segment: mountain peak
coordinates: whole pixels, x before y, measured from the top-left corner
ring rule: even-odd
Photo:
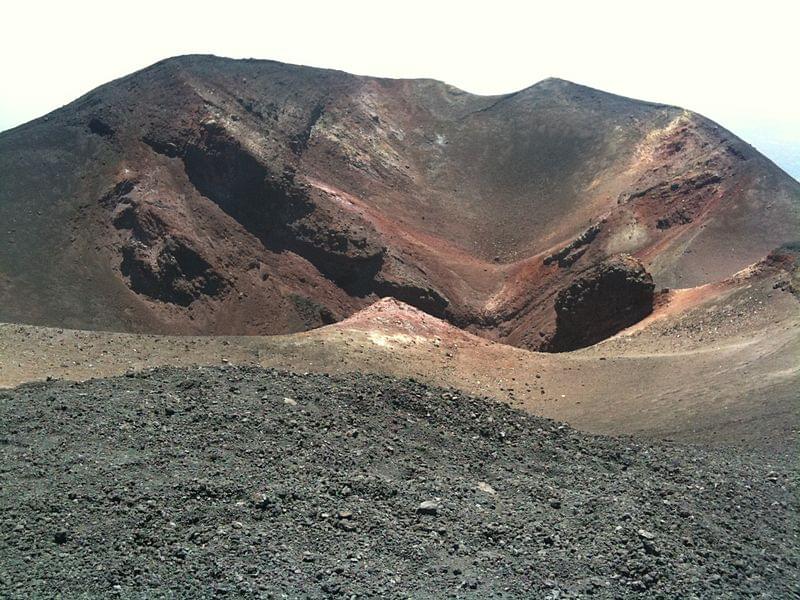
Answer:
[[[798,184],[722,129],[701,119],[686,119],[683,112],[608,94],[553,77],[506,96],[475,96],[432,80],[388,80],[268,61],[189,55],[171,58],[97,89],[50,116],[0,135],[0,216],[14,230],[0,250],[4,278],[0,320],[161,333],[275,334],[304,330],[344,319],[389,296],[439,320],[494,340],[531,349],[544,349],[556,332],[555,296],[593,268],[620,254],[634,255],[658,287],[693,287],[726,278],[796,236]],[[624,310],[624,302],[610,295],[611,310]],[[610,319],[605,336],[623,320]]]

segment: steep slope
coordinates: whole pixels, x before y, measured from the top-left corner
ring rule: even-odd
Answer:
[[[596,340],[581,339],[564,346],[551,342],[557,334],[556,300],[560,292],[624,252],[643,265],[657,288],[696,286],[726,278],[797,235],[800,186],[745,143],[700,116],[672,107],[634,101],[558,80],[549,80],[512,94],[481,98],[431,80],[384,80],[271,62],[188,56],[168,60],[101,87],[55,113],[0,135],[0,320],[85,328],[159,333],[270,334],[304,330],[343,319],[381,297],[392,296],[481,336],[524,347],[570,349]],[[611,313],[628,309],[630,300],[599,297]],[[646,298],[632,313],[644,315],[653,310]]]

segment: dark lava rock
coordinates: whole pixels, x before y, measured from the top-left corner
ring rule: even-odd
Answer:
[[[555,302],[556,320],[556,332],[544,349],[554,352],[568,351],[592,345],[639,321],[652,312],[655,288],[652,278],[639,261],[631,256],[622,254],[612,257],[584,272],[557,294]]]
[[[797,465],[787,444],[786,456],[729,448],[640,443],[633,439],[594,436],[490,402],[412,382],[371,375],[299,375],[252,368],[158,369],[141,376],[94,380],[79,384],[57,381],[29,384],[0,394],[0,597],[129,598],[202,598],[223,595],[233,598],[577,598],[794,597],[799,588]],[[434,515],[420,516],[416,508],[438,497],[447,499]],[[261,401],[261,397],[297,399],[297,405]],[[165,419],[166,406],[187,406]],[[507,435],[486,435],[486,422]],[[475,482],[489,484],[497,493],[487,495]]]
[[[429,500],[427,501],[421,502],[417,508],[417,512],[420,514],[429,515],[436,515],[439,509],[439,505],[434,501]]]
[[[65,544],[68,540],[68,536],[67,532],[62,530],[63,531],[58,531],[54,534],[53,539],[55,543],[60,544]]]

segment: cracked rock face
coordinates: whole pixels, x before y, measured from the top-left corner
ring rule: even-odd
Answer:
[[[645,269],[641,262],[631,256],[622,254],[613,257],[586,271],[558,293],[555,300],[556,320],[556,331],[548,345],[548,350],[558,352],[572,350],[588,346],[604,339],[639,321],[652,312],[654,297],[654,284],[651,276]]]

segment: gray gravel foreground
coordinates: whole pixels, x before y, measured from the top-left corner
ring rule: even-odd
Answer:
[[[510,598],[635,597],[672,598],[797,598],[800,588],[800,545],[798,541],[798,472],[789,440],[785,456],[766,456],[739,449],[639,443],[632,439],[591,436],[501,405],[423,384],[370,375],[301,375],[259,368],[167,369],[75,384],[61,381],[32,384],[0,393],[2,470],[0,560],[0,597],[247,598]]]

